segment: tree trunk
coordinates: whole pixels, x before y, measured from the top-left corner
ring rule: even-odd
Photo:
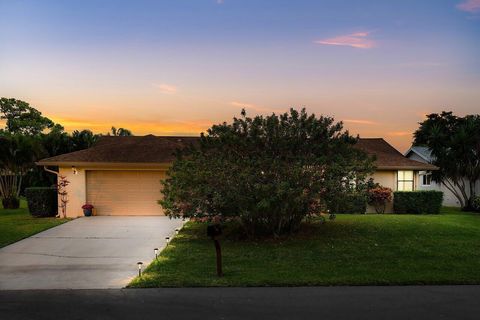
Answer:
[[[221,247],[218,239],[216,238],[212,238],[212,240],[213,240],[216,252],[216,263],[217,275],[218,277],[222,277],[223,276],[222,267],[222,258]]]
[[[448,190],[450,190],[459,201],[462,208],[465,206],[463,197],[459,194],[457,190],[455,190],[455,186],[452,186],[451,182],[448,180],[443,180],[442,183]],[[447,181],[448,183],[448,184],[446,183]]]

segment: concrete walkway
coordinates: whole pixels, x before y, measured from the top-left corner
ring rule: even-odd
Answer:
[[[45,231],[6,247],[0,249],[0,290],[37,289],[84,289],[123,288],[138,272],[136,262],[143,261],[145,268],[154,258],[154,248],[162,249],[165,245],[165,237],[175,235],[175,229],[181,227],[183,221],[160,216],[124,217],[90,217],[80,218]]]
[[[480,308],[478,301],[480,294],[480,286],[406,286],[404,287],[315,287],[281,288],[172,288],[150,289],[96,290],[19,291],[0,291],[0,319],[100,319],[104,320],[113,319],[241,319],[328,319],[343,320],[347,319],[364,320],[384,319],[393,320],[417,319],[428,320],[450,319],[455,320],[470,319],[479,320]]]

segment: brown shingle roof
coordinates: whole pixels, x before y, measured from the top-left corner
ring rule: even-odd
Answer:
[[[148,136],[102,136],[99,140],[93,147],[86,149],[56,156],[40,160],[37,164],[42,165],[52,165],[76,163],[168,163],[173,161],[176,149],[184,147],[191,143],[195,143],[200,139],[197,137],[171,137],[147,135]]]
[[[377,169],[384,170],[392,169],[399,170],[397,169],[424,170],[437,170],[438,168],[431,164],[415,161],[407,158],[382,138],[360,138],[355,146],[360,149],[371,155],[376,155],[376,163]]]
[[[198,142],[199,137],[175,137],[146,135],[148,136],[132,136],[122,137],[104,136],[91,148],[44,159],[36,163],[39,165],[61,165],[100,164],[104,163],[115,164],[125,163],[136,164],[164,164],[174,161],[174,154],[176,149],[185,147],[189,144]],[[437,168],[430,164],[423,163],[412,160],[405,157],[382,138],[369,138],[365,139],[361,138],[355,146],[371,155],[375,155],[377,168],[381,170],[392,169],[434,170]]]

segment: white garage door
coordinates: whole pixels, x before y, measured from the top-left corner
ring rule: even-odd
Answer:
[[[129,171],[106,170],[104,171],[87,171],[86,180],[86,184],[87,202],[93,205],[96,209],[96,215],[164,215],[162,208],[157,202],[162,197],[160,180],[165,179],[165,171]]]

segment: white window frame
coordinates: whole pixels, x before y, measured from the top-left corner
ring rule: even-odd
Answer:
[[[411,170],[398,170],[397,173],[397,181],[396,183],[397,191],[415,191],[415,171]],[[406,182],[411,182],[412,186],[412,189],[410,190],[400,190],[399,186],[401,182],[405,183]],[[410,180],[400,179],[400,172],[408,172],[412,172],[412,179]],[[404,177],[404,174],[403,175]]]
[[[420,181],[420,185],[423,187],[431,187],[432,185],[432,173],[429,171],[420,171],[419,173]],[[425,184],[424,182],[424,179],[429,179],[429,184]]]

